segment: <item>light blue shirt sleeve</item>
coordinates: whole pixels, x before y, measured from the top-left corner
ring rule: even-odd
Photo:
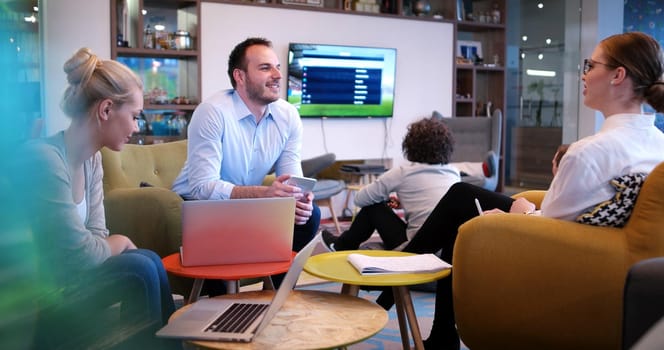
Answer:
[[[289,123],[283,123],[283,127],[289,136],[286,140],[283,150],[279,156],[275,165],[275,172],[277,176],[284,174],[288,174],[296,176],[302,176],[301,159],[301,152],[303,132],[303,127],[299,115],[294,108],[287,108],[292,106],[283,105],[278,108],[271,108],[271,112],[273,116],[277,113],[290,116],[286,119]]]
[[[232,89],[218,93],[197,107],[193,115],[188,131],[188,156],[183,169],[173,185],[173,190],[187,199],[230,199],[234,186],[252,186],[261,185],[264,178],[274,166],[278,175],[283,174],[302,175],[300,154],[301,148],[303,127],[296,109],[286,101],[280,100],[271,103],[259,123],[236,93]]]
[[[362,188],[356,195],[354,199],[354,204],[359,207],[363,207],[389,200],[389,196],[403,180],[404,176],[401,167],[395,167],[380,175],[377,180]]]
[[[460,174],[455,168],[449,165],[435,164],[428,164],[413,162],[395,167],[382,174],[377,180],[364,187],[356,194],[354,202],[356,206],[363,207],[388,200],[391,193],[395,192],[404,211],[404,218],[407,223],[407,234],[408,240],[412,239],[440,200],[452,185],[460,181]],[[397,249],[403,249],[402,245]]]
[[[187,158],[184,168],[174,183],[173,190],[186,198],[193,199],[229,199],[234,185],[227,181],[223,181],[220,176],[223,157],[222,149],[223,129],[223,120],[220,109],[211,104],[204,102],[197,107],[192,117],[188,130],[188,141]]]

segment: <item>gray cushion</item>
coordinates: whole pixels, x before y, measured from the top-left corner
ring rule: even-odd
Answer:
[[[322,155],[304,160],[301,163],[303,174],[303,176],[308,177],[315,177],[321,171],[332,165],[335,161],[336,157],[334,153],[327,153]]]
[[[340,180],[320,179],[316,183],[313,189],[315,199],[324,199],[329,198],[343,191],[346,187],[344,181]]]
[[[443,120],[452,131],[455,139],[455,144],[454,151],[451,158],[451,162],[480,162],[484,161],[486,153],[491,150],[498,155],[500,155],[502,122],[502,114],[500,110],[496,110],[494,114],[491,118],[483,117],[467,117],[445,118]]]
[[[500,109],[495,109],[491,117],[463,117],[443,118],[443,120],[452,131],[455,141],[454,151],[452,154],[450,162],[483,162],[490,157],[494,172],[491,177],[463,177],[462,181],[470,183],[484,188],[493,191],[497,188],[498,182],[498,174],[501,150],[502,122],[502,113]],[[487,156],[491,151],[493,155]],[[439,114],[434,111],[434,115]]]

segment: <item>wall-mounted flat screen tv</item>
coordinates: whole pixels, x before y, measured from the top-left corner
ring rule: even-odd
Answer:
[[[393,113],[396,63],[396,49],[353,46],[297,43],[290,43],[288,55],[288,80],[287,101],[296,106],[302,118],[341,118],[345,117],[364,118],[381,118],[392,117]]]

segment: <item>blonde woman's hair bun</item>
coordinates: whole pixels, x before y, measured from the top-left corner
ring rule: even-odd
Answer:
[[[88,48],[81,48],[65,63],[63,69],[67,76],[67,80],[70,85],[74,85],[85,86],[92,76],[95,70],[101,63],[100,59]]]
[[[87,116],[93,107],[101,100],[109,99],[118,106],[132,100],[136,89],[142,91],[143,84],[140,78],[130,69],[122,63],[112,60],[103,60],[96,55],[88,48],[80,48],[64,65],[63,69],[67,76],[68,86],[65,90],[60,105],[65,114],[73,118]]]

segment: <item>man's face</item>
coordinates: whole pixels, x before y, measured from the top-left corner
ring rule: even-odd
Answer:
[[[253,102],[259,104],[266,105],[279,99],[280,95],[280,81],[282,77],[280,70],[280,63],[275,53],[271,48],[261,45],[255,45],[248,48],[246,52],[247,65],[246,72],[240,71],[241,78],[238,82],[238,88],[243,89],[249,99]]]

